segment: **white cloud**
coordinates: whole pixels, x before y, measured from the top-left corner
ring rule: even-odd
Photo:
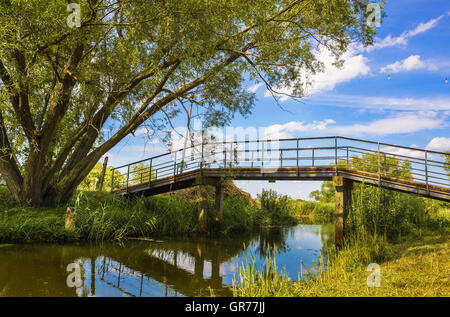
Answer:
[[[445,15],[445,14],[433,19],[432,19],[424,23],[420,23],[416,28],[403,32],[399,37],[393,37],[390,35],[381,40],[375,41],[374,45],[365,48],[366,51],[370,52],[376,49],[379,49],[387,47],[400,46],[406,46],[410,38],[427,31],[435,27],[438,23]]]
[[[423,151],[417,150],[408,149],[397,147],[389,146],[385,146],[387,147],[381,147],[380,151],[395,155],[401,155],[420,159],[424,159],[425,158],[424,153]],[[414,146],[409,146],[412,147],[416,147]]]
[[[336,126],[329,129],[337,134],[346,135],[358,135],[362,134],[377,135],[383,135],[407,133],[412,133],[425,130],[437,129],[445,127],[445,117],[438,117],[436,112],[409,112],[405,113],[401,113],[387,118],[375,120],[374,121],[361,124],[360,123],[347,126]]]
[[[427,150],[438,151],[442,152],[449,151],[450,149],[450,138],[448,137],[435,137],[430,141],[426,147]]]
[[[146,127],[143,127],[138,129],[134,132],[134,136],[145,135],[150,136],[153,132],[153,130]]]
[[[436,18],[424,23],[421,23],[414,29],[406,32],[405,35],[407,37],[412,37],[419,34],[423,33],[435,27],[437,24],[445,15],[442,15],[437,18]]]
[[[332,119],[327,119],[322,121],[309,123],[294,121],[282,124],[275,124],[264,128],[268,139],[290,138],[295,137],[295,132],[325,132],[328,134],[333,134],[346,136],[369,135],[379,135],[377,136],[396,134],[420,132],[419,131],[444,128],[449,125],[446,122],[446,116],[433,111],[420,111],[416,112],[404,112],[395,114],[388,117],[367,122],[348,125],[335,125],[336,122]]]
[[[393,63],[381,68],[379,72],[386,73],[396,73],[405,71],[409,71],[426,68],[430,70],[436,70],[435,66],[429,63],[426,64],[426,63],[422,61],[420,55],[413,55],[406,58],[404,60]]]
[[[358,77],[367,75],[370,73],[370,69],[367,58],[360,54],[355,55],[355,51],[351,49],[342,56],[342,60],[345,61],[341,69],[333,65],[335,58],[329,51],[324,49],[319,53],[318,58],[320,60],[324,63],[325,71],[312,76],[313,85],[309,93],[310,94],[314,94],[320,91],[326,91],[333,90],[336,85],[340,83],[347,82]]]
[[[381,41],[375,42],[372,46],[368,46],[365,50],[369,52],[370,52],[376,49],[379,49],[387,47],[398,46],[406,46],[407,42],[408,42],[406,38],[403,35],[398,37],[391,37],[391,35],[389,35]]]
[[[294,136],[290,133],[297,132],[322,131],[326,129],[328,125],[335,123],[335,121],[331,119],[325,119],[327,120],[316,122],[318,121],[313,121],[312,123],[306,124],[303,122],[293,121],[283,124],[276,124],[266,127],[264,132],[267,139],[274,139],[291,138]]]
[[[258,88],[262,86],[264,84],[262,83],[259,83],[255,84],[248,88],[248,91],[252,92],[256,92]]]
[[[431,112],[420,111],[418,112],[410,112],[400,113],[386,118],[374,120],[370,122],[361,123],[350,125],[334,125],[336,122],[332,119],[327,119],[319,122],[315,121],[308,124],[304,122],[293,121],[283,124],[275,124],[265,128],[266,133],[271,139],[282,138],[291,138],[295,132],[310,132],[314,131],[349,136],[366,134],[371,135],[383,135],[409,133],[432,129],[446,128],[446,116],[438,116],[438,112]]]
[[[361,54],[357,54],[356,48],[352,47],[340,57],[344,64],[339,68],[333,64],[336,60],[332,53],[325,47],[321,47],[315,54],[317,59],[323,63],[324,71],[313,74],[303,71],[303,75],[299,78],[303,83],[307,81],[312,82],[311,86],[306,87],[306,95],[312,95],[322,91],[332,91],[337,84],[350,81],[358,77],[365,76],[370,73],[370,68],[368,64],[368,59]],[[290,89],[283,87],[278,87],[274,90],[281,92],[281,93],[292,94]],[[286,101],[289,97],[284,95],[280,95],[280,101]],[[264,97],[270,97],[271,93],[267,90]]]
[[[366,96],[350,95],[332,94],[330,95],[326,95],[314,97],[314,99],[307,99],[305,102],[309,104],[325,106],[335,106],[356,108],[374,110],[383,110],[387,109],[396,110],[419,111],[436,110],[434,111],[443,110],[450,110],[450,97],[428,98],[396,98],[385,96]]]
[[[368,59],[362,53],[371,51],[382,48],[396,46],[406,46],[410,38],[434,28],[445,15],[445,14],[420,24],[413,29],[403,32],[400,36],[396,37],[389,35],[385,38],[374,43],[374,45],[364,48],[360,45],[353,45],[340,57],[344,62],[342,68],[334,66],[335,58],[331,52],[324,47],[320,47],[315,54],[318,60],[322,61],[324,65],[324,71],[313,74],[303,71],[300,80],[305,83],[307,78],[312,84],[306,88],[306,95],[309,96],[322,91],[331,91],[340,83],[348,82],[356,78],[369,75],[371,70],[368,64]],[[438,70],[437,66],[430,63],[426,63],[421,60],[419,55],[414,55],[400,62],[396,62],[383,68],[381,72],[392,72],[407,71],[415,69],[426,68],[430,70]],[[283,94],[291,95],[292,91],[285,87],[278,87],[274,90],[281,92],[280,97],[281,102],[287,100],[289,97]],[[256,91],[261,85],[257,84],[249,88],[250,91]],[[267,90],[264,97],[270,97],[271,93]]]

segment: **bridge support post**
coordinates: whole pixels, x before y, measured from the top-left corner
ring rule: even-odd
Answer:
[[[217,186],[216,184],[215,202],[215,206],[218,212],[216,220],[218,222],[222,219],[223,215],[223,185],[221,181],[218,181]]]
[[[223,191],[224,187],[223,183],[223,179],[216,177],[203,177],[201,176],[196,179],[195,184],[199,186],[200,197],[198,217],[198,222],[197,231],[202,232],[207,232],[207,224],[208,204],[208,190],[207,185],[215,187],[215,205],[217,212],[216,222],[220,221],[223,215]]]
[[[341,176],[333,176],[333,184],[335,188],[335,246],[338,248],[342,248],[346,232],[345,224],[347,216],[352,204],[352,197],[353,181],[352,181]]]
[[[208,209],[207,188],[204,187],[206,186],[199,186],[200,196],[200,200],[198,208],[198,231],[201,232],[206,232],[207,230],[207,221]]]

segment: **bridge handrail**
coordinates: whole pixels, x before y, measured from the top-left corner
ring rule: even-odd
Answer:
[[[165,156],[180,152],[186,149],[190,149],[198,147],[202,145],[236,144],[250,143],[267,142],[275,142],[298,141],[316,140],[331,139],[339,139],[352,141],[372,144],[375,145],[386,146],[417,151],[447,156],[450,156],[449,153],[437,151],[411,147],[380,142],[378,142],[360,139],[340,136],[330,136],[326,137],[317,137],[295,138],[270,139],[252,140],[231,141],[213,142],[208,142],[198,143],[186,148],[182,148],[177,150],[167,152],[151,157],[137,161],[117,167],[112,169],[119,169],[125,167],[129,165],[136,164],[146,161],[150,159],[154,159]],[[424,160],[425,159],[415,158],[414,159]],[[387,155],[392,153],[386,152]],[[306,150],[309,148],[303,148]]]
[[[140,173],[141,183],[143,178],[147,177],[149,183],[162,176],[178,175],[180,171],[183,172],[197,168],[202,170],[208,158],[223,154],[223,167],[227,168],[228,164],[233,165],[243,162],[250,162],[252,167],[254,162],[263,166],[268,159],[264,157],[266,153],[280,151],[280,166],[283,167],[283,161],[297,161],[297,170],[299,167],[299,161],[312,159],[312,166],[315,166],[313,162],[322,160],[335,161],[331,164],[336,165],[336,173],[338,168],[338,160],[346,160],[349,165],[349,153],[371,154],[378,157],[378,163],[367,165],[373,168],[378,168],[378,176],[390,174],[386,168],[393,165],[387,162],[385,158],[394,158],[401,162],[408,162],[417,166],[410,166],[411,175],[423,177],[428,191],[429,183],[437,183],[447,186],[436,180],[446,180],[435,175],[446,176],[450,165],[446,160],[440,161],[430,158],[429,153],[447,158],[450,154],[444,152],[410,147],[341,136],[327,136],[325,137],[310,137],[254,140],[201,142],[188,147],[164,153],[117,167],[112,168],[111,190],[114,190],[114,172],[120,169],[127,168],[126,177],[126,187],[128,192],[129,183],[135,181],[139,176],[130,179],[130,174]],[[334,141],[334,146],[300,147],[300,142],[322,140]],[[297,147],[279,148],[264,148],[265,143],[273,144],[273,142],[296,142]],[[376,145],[377,149],[364,148],[348,144],[338,146],[338,140],[343,140]],[[396,148],[423,153],[423,158],[399,153],[395,153]],[[149,166],[144,167],[137,170],[130,171],[130,166],[149,161]],[[334,154],[323,156],[314,156],[317,151],[334,150]],[[177,158],[178,153],[192,149],[191,158],[183,156]],[[205,146],[223,146],[216,151],[207,149],[211,154],[204,153]],[[240,148],[241,144],[258,144],[258,149]],[[252,153],[250,161],[248,154],[244,161],[238,161],[241,153]],[[152,165],[155,160],[173,155],[169,160]],[[300,152],[311,151],[311,157],[299,156]],[[297,152],[297,156],[287,157],[283,155],[290,152]],[[347,157],[338,155],[338,151],[347,150]],[[438,172],[434,169],[443,169],[445,172]],[[212,163],[218,164],[222,162],[216,160]],[[124,184],[125,180],[122,180],[119,184]],[[383,163],[380,162],[381,158],[385,159]],[[258,153],[254,159],[253,153]],[[156,173],[154,178],[152,172]],[[231,145],[230,150],[227,145]],[[424,172],[424,174],[417,173]]]

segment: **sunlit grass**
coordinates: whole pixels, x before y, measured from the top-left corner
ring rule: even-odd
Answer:
[[[233,282],[233,292],[235,296],[250,296],[313,297],[320,296],[325,297],[394,296],[413,297],[432,296],[450,296],[450,290],[450,242],[449,235],[444,236],[426,237],[388,245],[386,250],[385,242],[379,242],[372,246],[368,245],[350,246],[332,255],[327,263],[322,260],[310,269],[302,268],[298,281],[293,282],[283,273],[277,273],[275,256],[268,257],[262,269],[256,267],[254,261],[248,261],[239,271],[239,278]],[[368,287],[367,280],[370,273],[367,269],[368,263],[379,263],[381,280],[380,287]],[[269,267],[270,274],[265,273]]]

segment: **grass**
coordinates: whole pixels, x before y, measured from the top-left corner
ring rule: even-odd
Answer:
[[[332,257],[330,269],[324,269],[328,265],[322,262],[309,272],[305,272],[296,282],[292,282],[286,275],[277,273],[275,257],[268,257],[262,272],[254,267],[254,262],[247,262],[247,266],[240,269],[239,279],[233,283],[233,292],[235,296],[251,296],[312,297],[321,296],[325,297],[396,296],[408,297],[439,296],[449,296],[450,292],[450,239],[449,235],[437,235],[411,239],[409,238],[397,243],[389,245],[389,249],[375,250],[384,244],[378,243],[366,250],[354,246],[346,249]],[[380,287],[368,287],[367,280],[371,272],[367,270],[367,263],[374,262],[380,264]],[[266,268],[270,268],[270,274],[265,273]],[[362,256],[366,261],[360,261]]]
[[[33,208],[13,201],[4,186],[0,191],[0,242],[10,243],[25,242],[60,242],[82,240],[120,240],[130,237],[167,236],[194,233],[197,225],[198,202],[188,200],[176,195],[165,196],[161,195],[150,197],[138,197],[134,199],[128,199],[104,192],[97,192],[81,191],[69,202],[68,206],[75,206],[76,214],[76,225],[73,231],[65,231],[65,216],[67,205],[54,208]],[[256,224],[257,215],[259,210],[244,198],[235,195],[227,197],[224,201],[224,216],[218,227],[216,220],[216,213],[213,200],[209,201],[208,225],[210,229],[224,233],[240,232],[252,229]]]
[[[177,195],[160,195],[149,197],[137,197],[133,199],[128,199],[105,192],[87,191],[79,191],[67,205],[54,208],[34,208],[13,201],[5,187],[0,187],[0,241],[9,243],[38,241],[43,242],[60,242],[82,240],[120,240],[130,237],[171,236],[196,232],[198,209],[198,201],[186,199]],[[320,213],[314,203],[293,204],[296,202],[274,192],[263,192],[262,198],[254,205],[244,197],[234,194],[224,198],[223,217],[219,223],[216,218],[217,214],[213,199],[208,199],[209,209],[207,220],[209,230],[226,234],[236,233],[248,231],[257,226],[290,225],[302,222],[306,213],[311,212],[311,217],[315,218]],[[67,206],[75,206],[76,214],[76,228],[72,231],[64,230],[65,215]]]
[[[17,204],[10,205],[3,200],[1,208],[3,215],[3,219],[0,218],[0,242],[61,242],[79,240],[119,240],[126,236],[140,236],[154,232],[154,218],[147,214],[139,203],[134,204],[113,195],[98,193],[87,194],[82,191],[72,203],[76,208],[76,228],[72,231],[65,231],[65,206],[54,208],[32,208],[25,205]]]
[[[295,285],[293,292],[298,296],[428,296],[450,296],[450,281],[448,275],[450,271],[450,249],[449,236],[440,236],[425,237],[402,242],[390,245],[390,254],[383,260],[373,261],[380,265],[381,282],[379,287],[367,287],[367,279],[370,273],[367,269],[367,263],[357,265],[352,269],[347,268],[349,256],[345,254],[340,255],[340,259],[335,259],[333,268],[319,274],[317,278]]]
[[[290,290],[293,285],[285,270],[284,270],[279,273],[276,262],[276,256],[275,251],[271,252],[269,248],[265,263],[261,268],[256,267],[255,260],[252,256],[250,261],[246,256],[246,265],[238,268],[238,280],[233,280],[232,290],[234,296],[245,297],[287,297],[291,295]]]
[[[288,276],[277,273],[275,256],[267,258],[265,266],[258,270],[251,261],[239,271],[239,280],[233,283],[234,296],[450,296],[450,281],[448,275],[450,271],[450,223],[448,203],[438,202],[412,195],[388,191],[381,188],[360,184],[353,190],[353,204],[347,219],[347,236],[344,248],[329,255],[326,263],[322,260],[309,271],[305,269],[297,282],[292,282]],[[297,216],[313,217],[327,219],[332,209],[322,202],[317,205],[302,202],[298,202],[297,208],[291,208]],[[366,267],[373,262],[380,265],[382,282],[381,287],[368,287],[367,280],[369,273]],[[269,266],[271,274],[264,273]],[[316,206],[323,209],[315,210]]]

